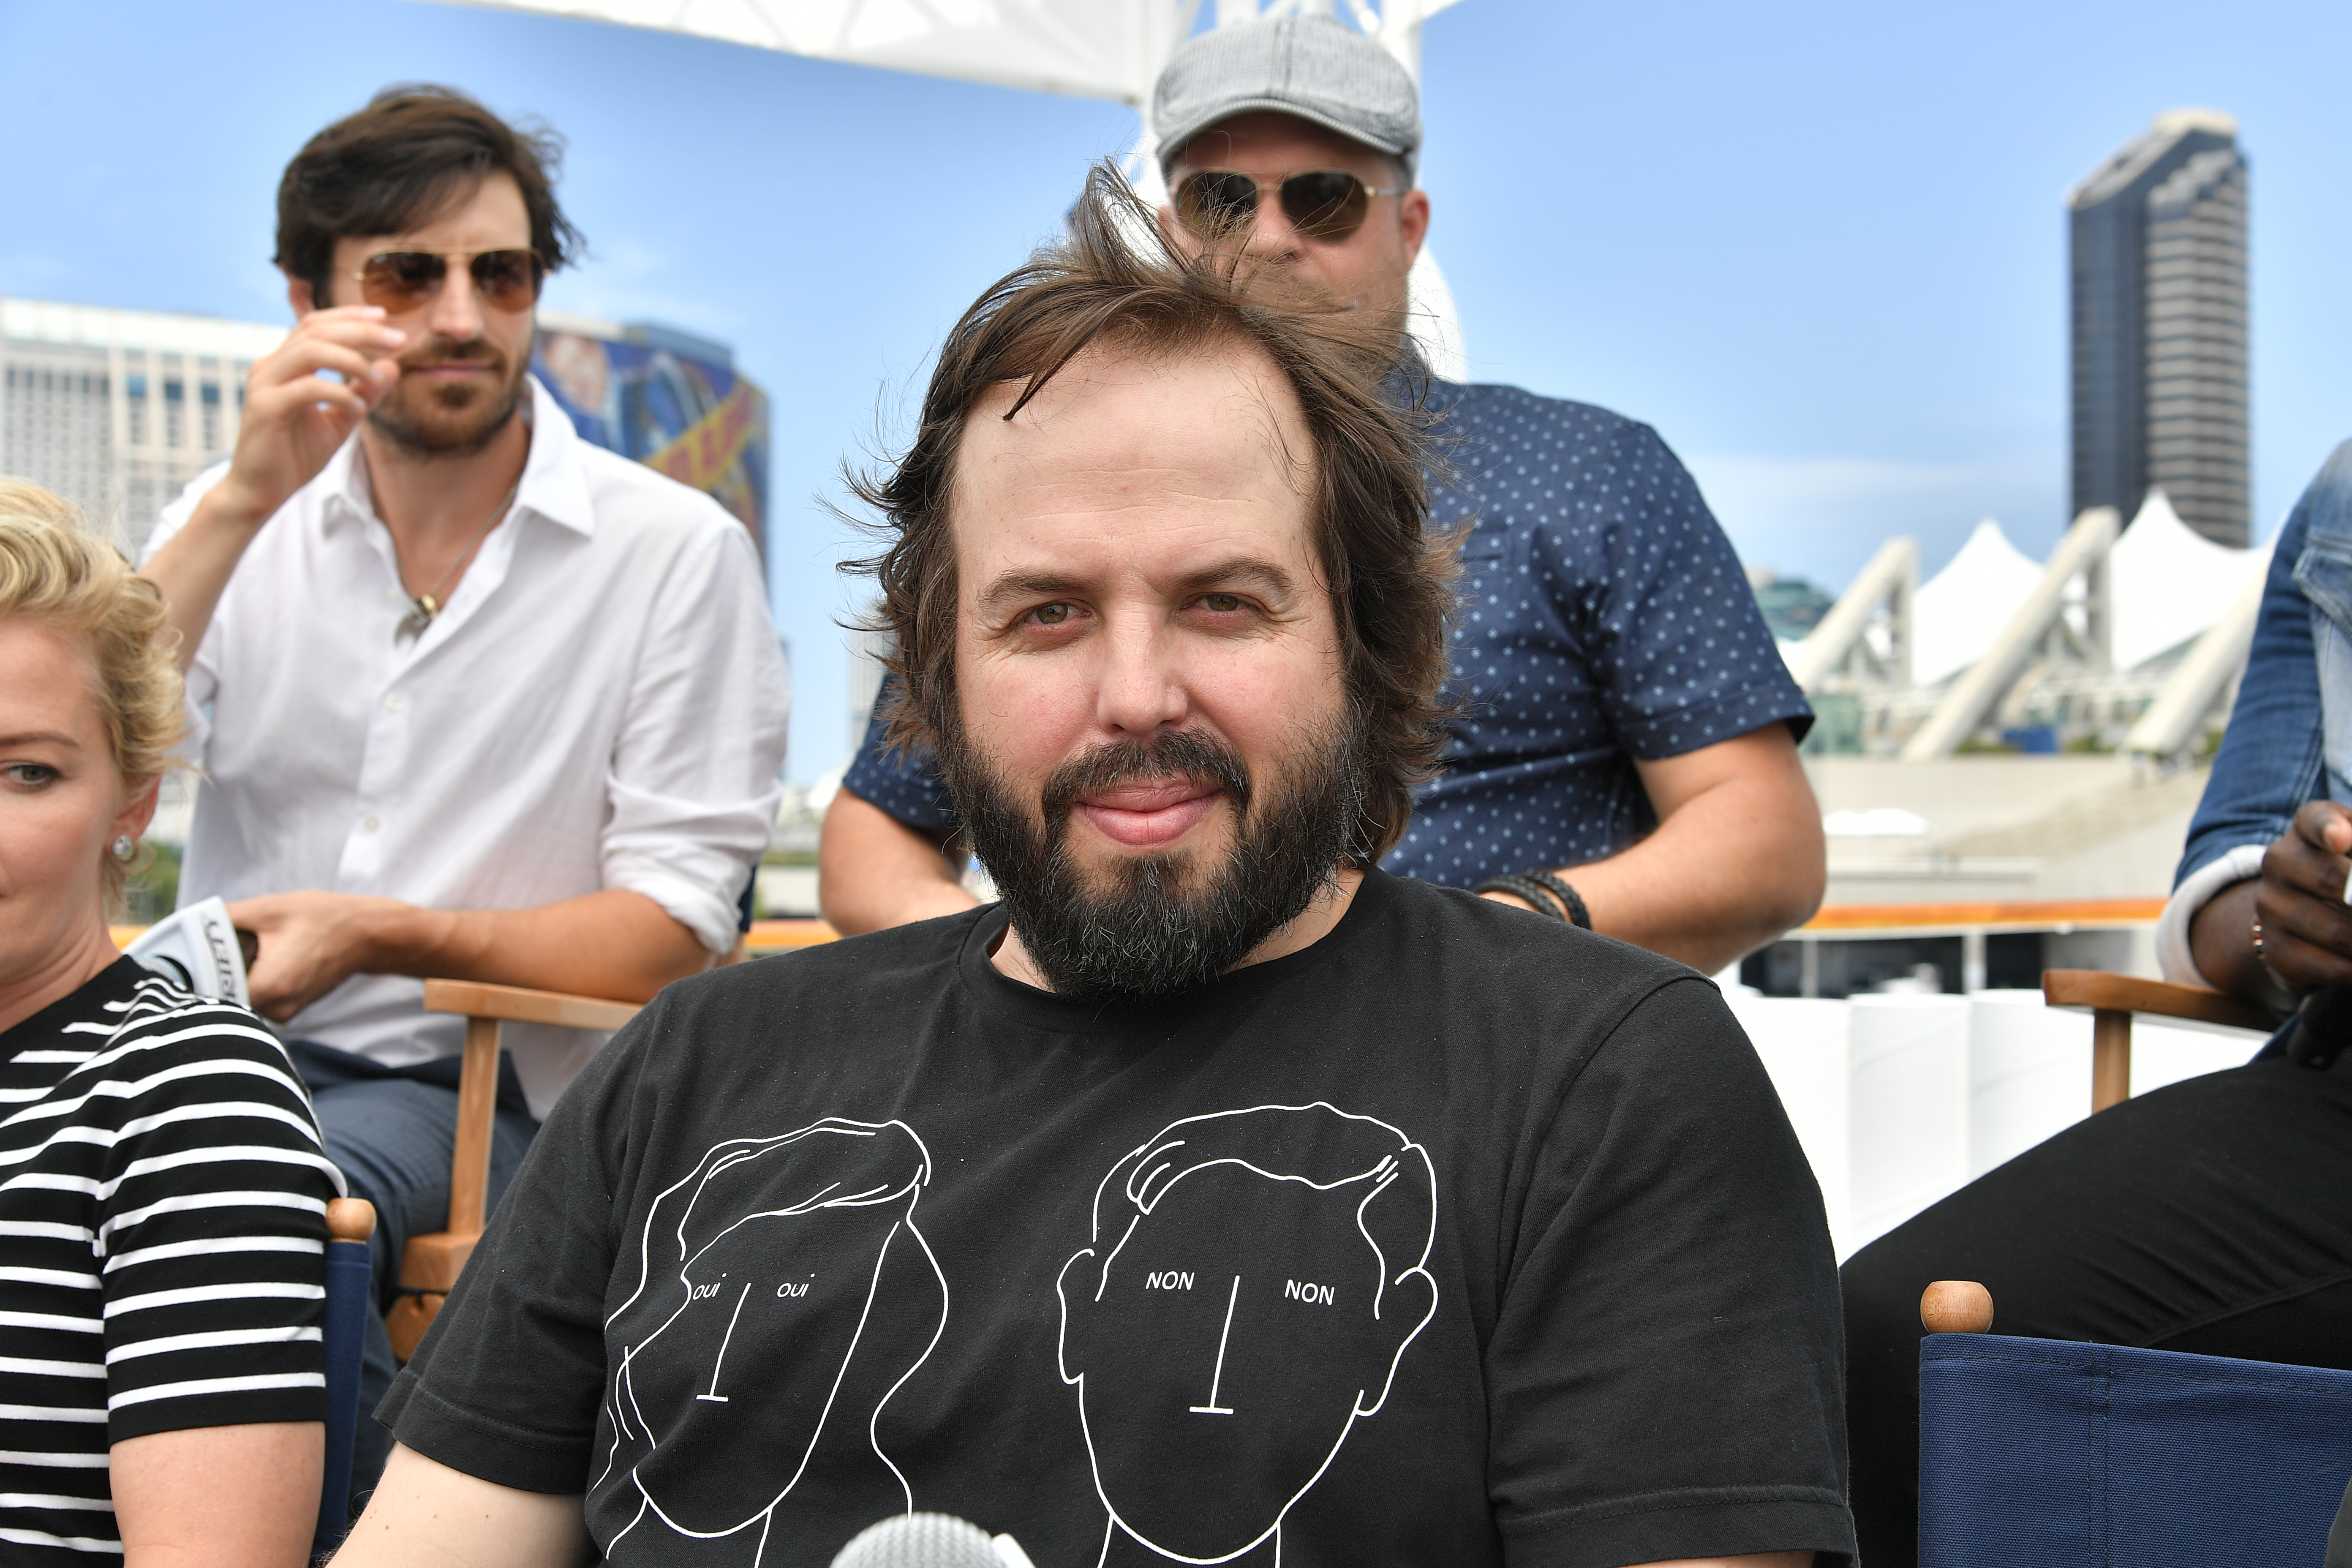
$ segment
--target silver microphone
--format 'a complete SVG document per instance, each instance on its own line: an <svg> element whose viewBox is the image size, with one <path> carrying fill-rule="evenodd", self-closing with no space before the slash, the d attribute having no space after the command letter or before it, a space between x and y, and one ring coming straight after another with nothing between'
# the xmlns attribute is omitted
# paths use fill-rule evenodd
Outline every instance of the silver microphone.
<svg viewBox="0 0 2352 1568"><path fill-rule="evenodd" d="M959 1518L939 1513L916 1512L889 1518L861 1531L834 1558L831 1568L1033 1568L1029 1559L1010 1535L992 1537L979 1527Z"/></svg>

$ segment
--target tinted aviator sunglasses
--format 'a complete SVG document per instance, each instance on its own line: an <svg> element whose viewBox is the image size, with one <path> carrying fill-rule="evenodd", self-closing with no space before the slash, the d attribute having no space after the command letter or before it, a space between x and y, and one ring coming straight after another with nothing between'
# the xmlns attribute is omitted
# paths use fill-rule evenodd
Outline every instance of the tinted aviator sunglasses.
<svg viewBox="0 0 2352 1568"><path fill-rule="evenodd" d="M534 305L544 268L536 251L527 248L501 248L478 252L405 250L388 251L371 256L354 276L365 302L395 312L415 308L438 294L453 261L464 263L478 295L489 305L509 311L525 310Z"/></svg>
<svg viewBox="0 0 2352 1568"><path fill-rule="evenodd" d="M1362 226L1374 196L1401 195L1407 187L1371 187L1345 171L1325 170L1291 174L1276 183L1236 171L1198 171L1185 176L1177 186L1175 206L1179 220L1199 238L1214 238L1246 227L1254 221L1264 187L1278 184L1280 209L1300 235L1312 240L1335 244L1348 239Z"/></svg>

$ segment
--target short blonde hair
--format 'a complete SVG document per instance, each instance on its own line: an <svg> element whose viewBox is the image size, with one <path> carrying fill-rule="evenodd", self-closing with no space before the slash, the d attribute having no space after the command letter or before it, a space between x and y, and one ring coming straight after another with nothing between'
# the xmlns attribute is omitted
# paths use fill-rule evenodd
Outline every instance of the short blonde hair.
<svg viewBox="0 0 2352 1568"><path fill-rule="evenodd" d="M186 729L183 684L161 594L115 547L89 530L67 500L29 482L0 476L0 617L33 616L85 643L92 660L92 696L106 731L115 769L126 796L135 795L168 773ZM110 856L105 862L110 891L119 895L125 868Z"/></svg>

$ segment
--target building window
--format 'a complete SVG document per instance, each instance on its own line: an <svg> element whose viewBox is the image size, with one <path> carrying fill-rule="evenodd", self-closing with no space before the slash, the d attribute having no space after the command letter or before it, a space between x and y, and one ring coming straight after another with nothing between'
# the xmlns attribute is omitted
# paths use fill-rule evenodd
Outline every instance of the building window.
<svg viewBox="0 0 2352 1568"><path fill-rule="evenodd" d="M147 445L148 440L148 395L147 377L135 374L125 376L128 444L135 447Z"/></svg>
<svg viewBox="0 0 2352 1568"><path fill-rule="evenodd" d="M167 380L163 384L164 414L164 429L163 443L167 447L177 449L184 445L185 431L185 410L184 384L177 380Z"/></svg>
<svg viewBox="0 0 2352 1568"><path fill-rule="evenodd" d="M202 445L206 453L217 451L221 446L221 387L215 383L205 383L200 389L201 401Z"/></svg>

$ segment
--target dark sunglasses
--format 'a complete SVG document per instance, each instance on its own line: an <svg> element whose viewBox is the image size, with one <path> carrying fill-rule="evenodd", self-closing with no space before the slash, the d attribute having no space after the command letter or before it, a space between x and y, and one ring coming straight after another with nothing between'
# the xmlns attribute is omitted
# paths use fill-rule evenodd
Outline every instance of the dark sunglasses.
<svg viewBox="0 0 2352 1568"><path fill-rule="evenodd" d="M1200 171L1186 175L1177 186L1175 207L1181 223L1199 238L1214 239L1245 228L1254 221L1264 186L1278 184L1280 209L1300 235L1311 240L1332 243L1347 240L1362 226L1374 196L1400 195L1408 187L1371 188L1351 174L1333 169L1292 174L1275 183L1235 171Z"/></svg>
<svg viewBox="0 0 2352 1568"><path fill-rule="evenodd" d="M535 303L544 269L537 252L527 248L503 248L478 252L388 251L371 256L355 277L365 302L394 312L414 309L435 297L445 282L452 259L466 263L475 289L487 304L507 311L525 311Z"/></svg>

